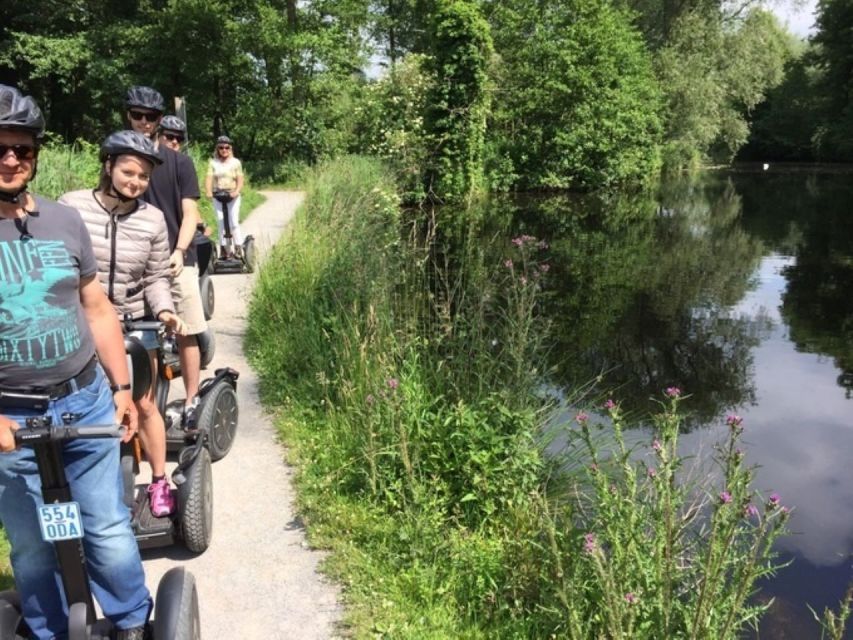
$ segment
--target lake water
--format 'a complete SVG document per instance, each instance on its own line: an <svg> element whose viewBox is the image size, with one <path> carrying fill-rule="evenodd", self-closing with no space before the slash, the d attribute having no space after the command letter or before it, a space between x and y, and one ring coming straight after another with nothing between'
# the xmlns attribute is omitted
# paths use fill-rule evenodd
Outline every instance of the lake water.
<svg viewBox="0 0 853 640"><path fill-rule="evenodd" d="M514 231L548 241L549 274L545 306L554 338L550 359L553 384L567 392L600 376L599 388L619 399L638 418L653 409L648 399L674 384L692 396L684 405L693 413L682 442L685 452L698 451L725 432L725 415L734 412L744 417L747 462L759 465L756 487L766 495L775 490L794 511L790 523L792 534L779 541L778 550L792 564L763 586L763 596L775 596L776 603L761 629L761 638L802 640L821 637L807 605L817 610L836 605L853 579L853 174L767 173L715 173L666 183L656 196L597 198L538 197L515 204L512 213Z"/></svg>

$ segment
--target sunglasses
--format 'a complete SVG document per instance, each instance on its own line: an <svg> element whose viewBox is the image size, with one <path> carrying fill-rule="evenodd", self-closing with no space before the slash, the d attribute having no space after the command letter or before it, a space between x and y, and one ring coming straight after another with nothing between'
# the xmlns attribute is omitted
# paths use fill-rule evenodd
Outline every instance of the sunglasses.
<svg viewBox="0 0 853 640"><path fill-rule="evenodd" d="M143 119L150 123L156 122L160 117L160 113L142 112L133 110L129 110L129 114L132 120L138 121Z"/></svg>
<svg viewBox="0 0 853 640"><path fill-rule="evenodd" d="M219 145L217 148L217 149L224 150L231 149L231 145Z"/></svg>
<svg viewBox="0 0 853 640"><path fill-rule="evenodd" d="M183 136L169 133L164 133L163 136L169 141L174 142L181 143L185 140Z"/></svg>
<svg viewBox="0 0 853 640"><path fill-rule="evenodd" d="M8 145L4 144L0 144L0 159L5 158L8 152L12 151L18 161L31 160L36 156L36 149L34 145L20 144Z"/></svg>

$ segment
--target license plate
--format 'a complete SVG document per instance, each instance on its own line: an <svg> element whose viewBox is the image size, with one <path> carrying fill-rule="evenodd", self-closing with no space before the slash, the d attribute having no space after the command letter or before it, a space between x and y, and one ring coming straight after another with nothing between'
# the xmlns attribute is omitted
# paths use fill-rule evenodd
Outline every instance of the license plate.
<svg viewBox="0 0 853 640"><path fill-rule="evenodd" d="M75 502L46 504L39 507L39 518L43 540L50 542L82 538L83 530L79 505Z"/></svg>

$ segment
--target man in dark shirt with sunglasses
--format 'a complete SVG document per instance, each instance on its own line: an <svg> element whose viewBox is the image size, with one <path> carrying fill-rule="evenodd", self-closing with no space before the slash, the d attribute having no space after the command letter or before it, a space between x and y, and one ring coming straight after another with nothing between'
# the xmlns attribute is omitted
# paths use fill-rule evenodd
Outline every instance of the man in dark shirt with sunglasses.
<svg viewBox="0 0 853 640"><path fill-rule="evenodd" d="M159 150L164 163L152 173L148 189L142 198L164 212L170 241L173 282L173 297L178 316L188 325L187 335L177 337L182 375L186 392L186 402L183 417L184 427L191 429L196 427L201 362L197 336L207 330L198 283L197 259L193 241L197 224L201 220L196 203L200 196L198 177L191 159L160 143ZM162 95L152 87L134 86L128 90L125 103L127 117L132 129L158 143L157 133L163 116L165 104Z"/></svg>

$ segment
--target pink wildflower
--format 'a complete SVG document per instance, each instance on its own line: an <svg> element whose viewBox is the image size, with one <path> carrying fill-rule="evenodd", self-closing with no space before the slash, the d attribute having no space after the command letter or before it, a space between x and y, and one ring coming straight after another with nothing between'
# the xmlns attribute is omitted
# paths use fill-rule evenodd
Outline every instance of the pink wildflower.
<svg viewBox="0 0 853 640"><path fill-rule="evenodd" d="M750 503L745 506L744 512L744 517L758 517L759 511L757 507L754 504Z"/></svg>
<svg viewBox="0 0 853 640"><path fill-rule="evenodd" d="M511 259L506 259L504 262L504 266L509 269L511 269L512 268L514 263L513 262Z"/></svg>
<svg viewBox="0 0 853 640"><path fill-rule="evenodd" d="M629 605L633 605L637 603L637 598L635 594L631 592L629 592L624 595L625 600Z"/></svg>
<svg viewBox="0 0 853 640"><path fill-rule="evenodd" d="M731 494L727 491L722 491L719 495L720 500L722 504L728 504L732 502L732 498Z"/></svg>
<svg viewBox="0 0 853 640"><path fill-rule="evenodd" d="M526 277L527 276L521 276L519 280L521 285L526 285L528 281Z"/></svg>
<svg viewBox="0 0 853 640"><path fill-rule="evenodd" d="M780 503L780 496L776 493L772 493L769 497L767 505L769 509L774 509L778 507Z"/></svg>
<svg viewBox="0 0 853 640"><path fill-rule="evenodd" d="M595 535L592 533L586 533L584 536L585 541L584 544L584 551L589 554L593 554L598 548Z"/></svg>
<svg viewBox="0 0 853 640"><path fill-rule="evenodd" d="M665 392L668 397L672 398L676 398L680 397L681 393L681 389L675 386L667 388Z"/></svg>
<svg viewBox="0 0 853 640"><path fill-rule="evenodd" d="M656 471L653 467L649 467L648 469L647 467L647 473L648 477L653 479L657 476Z"/></svg>
<svg viewBox="0 0 853 640"><path fill-rule="evenodd" d="M654 439L651 446L653 450L657 452L661 452L662 450L662 446L661 442L657 439Z"/></svg>
<svg viewBox="0 0 853 640"><path fill-rule="evenodd" d="M604 404L604 408L608 410L609 411L611 411L615 409L617 405L616 404L612 399L608 399Z"/></svg>
<svg viewBox="0 0 853 640"><path fill-rule="evenodd" d="M580 424L585 424L589 419L589 415L582 411L575 416L575 420Z"/></svg>
<svg viewBox="0 0 853 640"><path fill-rule="evenodd" d="M730 428L735 429L741 427L743 420L741 416L734 414L729 414L726 419L726 423Z"/></svg>
<svg viewBox="0 0 853 640"><path fill-rule="evenodd" d="M386 380L386 382L387 386L392 390L396 390L399 386L399 381L395 378L390 378Z"/></svg>
<svg viewBox="0 0 853 640"><path fill-rule="evenodd" d="M368 394L365 399L366 404L370 406L374 404L375 402L375 398L372 394Z"/></svg>

